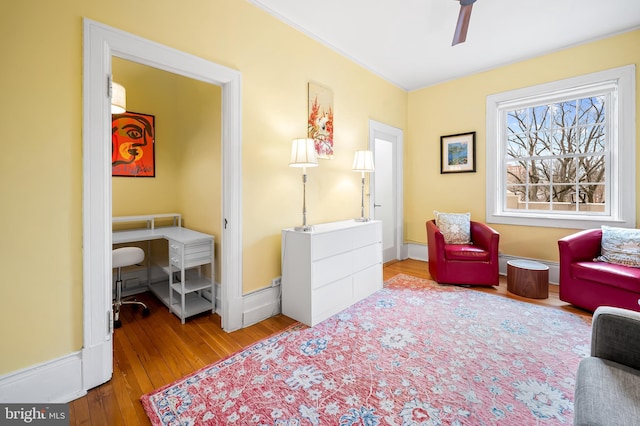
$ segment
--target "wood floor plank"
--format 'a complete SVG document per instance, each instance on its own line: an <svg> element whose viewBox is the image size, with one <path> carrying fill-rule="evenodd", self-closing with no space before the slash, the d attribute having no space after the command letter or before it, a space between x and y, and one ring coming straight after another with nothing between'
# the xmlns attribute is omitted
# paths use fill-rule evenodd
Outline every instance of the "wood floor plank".
<svg viewBox="0 0 640 426"><path fill-rule="evenodd" d="M141 386L145 391L149 391L159 387L173 380L175 375L166 364L165 359L163 342L156 337L154 333L149 333L150 327L150 322L158 322L162 323L165 316L156 314L165 307L158 306L159 302L154 305L154 297L149 294L139 298L147 303L153 315L157 315L157 317L136 318L130 318L124 321L121 329L116 330L116 333L122 333L130 342L123 340L123 344L125 348L125 352L135 354L142 367L148 376L151 389L147 390L147 386Z"/></svg>
<svg viewBox="0 0 640 426"><path fill-rule="evenodd" d="M90 425L91 420L89 411L88 398L88 394L87 396L77 399L70 404L70 425Z"/></svg>
<svg viewBox="0 0 640 426"><path fill-rule="evenodd" d="M230 333L220 329L220 316L207 314L188 319L185 325L149 292L138 296L149 305L152 313L149 317L143 318L140 311L135 312L128 307L123 308L122 317L123 326L114 333L114 367L111 381L91 390L84 396L70 403L70 425L151 425L139 400L142 395L177 380L190 373L237 352L243 348L287 328L297 322L283 315L277 315L252 326ZM507 291L506 277L501 277L499 287L468 287L474 290L563 310L590 318L591 313L576 308L559 300L558 286L550 286L549 298L540 300L522 298ZM382 270L385 281L398 274L404 274L430 279L427 262L409 260L387 263Z"/></svg>
<svg viewBox="0 0 640 426"><path fill-rule="evenodd" d="M131 386L127 377L130 373L129 359L127 356L127 352L121 343L125 336L121 336L114 339L114 366L112 378L110 382L113 387L115 396L121 411L121 415L126 425L145 424L150 424L150 423L139 401L142 391ZM98 391L107 384L104 384L90 391L89 393Z"/></svg>
<svg viewBox="0 0 640 426"><path fill-rule="evenodd" d="M104 411L105 416L108 425L119 426L125 424L122 415L122 411L114 394L112 381L102 386L98 390Z"/></svg>
<svg viewBox="0 0 640 426"><path fill-rule="evenodd" d="M139 388L145 393L157 388L156 383L163 383L166 378L158 376L156 372L160 371L156 364L162 364L163 359L159 355L155 361L148 353L149 349L154 349L145 344L138 339L137 332L138 326L134 323L126 324L127 330L119 329L115 331L115 334L121 335L119 340L122 345L123 356L119 357L115 362L126 359L127 363L127 367L125 371L135 379ZM152 381L155 377L155 383Z"/></svg>

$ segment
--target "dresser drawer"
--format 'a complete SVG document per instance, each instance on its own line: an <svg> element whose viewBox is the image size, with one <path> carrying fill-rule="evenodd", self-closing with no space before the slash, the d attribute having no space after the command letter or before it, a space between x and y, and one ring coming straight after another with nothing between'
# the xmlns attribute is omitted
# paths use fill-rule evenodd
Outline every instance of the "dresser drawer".
<svg viewBox="0 0 640 426"><path fill-rule="evenodd" d="M355 299L360 300L365 298L377 291L383 288L382 269L382 263L380 263L360 271L354 274L353 279L353 290Z"/></svg>
<svg viewBox="0 0 640 426"><path fill-rule="evenodd" d="M373 265L382 263L382 243L378 242L355 250L351 253L352 261L352 270L355 272L365 269Z"/></svg>
<svg viewBox="0 0 640 426"><path fill-rule="evenodd" d="M360 227L356 227L352 229L352 236L353 242L352 247L355 248L361 247L380 242L382 242L382 227L378 224L371 222Z"/></svg>
<svg viewBox="0 0 640 426"><path fill-rule="evenodd" d="M212 250L212 245L210 241L206 241L194 243L184 244L170 240L169 243L169 255L171 264L179 268L188 268L205 264L212 262L213 253ZM184 264L182 264L183 254L184 256Z"/></svg>
<svg viewBox="0 0 640 426"><path fill-rule="evenodd" d="M329 283L352 274L352 265L353 259L350 253L344 253L339 255L329 257L313 262L311 270L311 287L315 289Z"/></svg>
<svg viewBox="0 0 640 426"><path fill-rule="evenodd" d="M381 226L373 223L362 225L355 227L332 232L322 233L314 236L312 246L312 260L318 260L333 255L350 251L357 248L370 245L375 243L382 242Z"/></svg>
<svg viewBox="0 0 640 426"><path fill-rule="evenodd" d="M311 297L312 303L312 321L313 325L349 307L353 302L353 290L352 277L350 276L313 290Z"/></svg>
<svg viewBox="0 0 640 426"><path fill-rule="evenodd" d="M351 229L347 229L328 233L323 233L313 237L312 245L311 260L318 260L330 256L349 251L353 248L353 234Z"/></svg>

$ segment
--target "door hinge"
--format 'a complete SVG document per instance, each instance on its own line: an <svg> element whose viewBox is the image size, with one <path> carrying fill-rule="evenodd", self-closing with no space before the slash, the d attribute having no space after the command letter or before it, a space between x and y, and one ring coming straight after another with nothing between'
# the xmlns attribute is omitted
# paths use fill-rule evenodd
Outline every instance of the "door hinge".
<svg viewBox="0 0 640 426"><path fill-rule="evenodd" d="M112 95L112 79L110 75L107 75L107 97L110 99Z"/></svg>
<svg viewBox="0 0 640 426"><path fill-rule="evenodd" d="M108 330L107 330L109 335L113 334L114 329L113 316L113 312L110 310L108 310L107 313L107 318Z"/></svg>

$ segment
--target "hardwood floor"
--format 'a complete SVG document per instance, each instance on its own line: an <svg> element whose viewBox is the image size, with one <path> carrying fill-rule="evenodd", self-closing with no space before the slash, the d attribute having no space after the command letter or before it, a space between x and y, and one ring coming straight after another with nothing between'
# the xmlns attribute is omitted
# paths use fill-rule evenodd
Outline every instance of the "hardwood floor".
<svg viewBox="0 0 640 426"><path fill-rule="evenodd" d="M150 317L142 318L141 313L128 308L124 309L121 316L123 326L114 333L114 364L112 380L89 391L87 395L70 403L70 425L150 425L140 402L141 396L240 350L250 344L282 330L296 321L282 315L270 318L250 327L230 333L220 330L220 318L216 315L205 315L189 319L184 326L151 293L144 293L138 297L149 305L151 312ZM563 310L587 317L591 314L560 301L558 297L557 286L551 286L549 298L542 300L525 299L507 292L506 277L502 277L498 287L472 289ZM405 260L384 265L384 281L400 273L430 279L426 263L414 260Z"/></svg>

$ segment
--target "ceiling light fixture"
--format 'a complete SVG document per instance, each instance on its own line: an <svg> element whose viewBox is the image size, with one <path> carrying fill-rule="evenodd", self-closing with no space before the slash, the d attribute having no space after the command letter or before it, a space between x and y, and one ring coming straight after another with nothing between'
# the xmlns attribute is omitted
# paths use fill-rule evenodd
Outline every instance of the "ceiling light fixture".
<svg viewBox="0 0 640 426"><path fill-rule="evenodd" d="M111 106L111 114L120 114L126 112L126 91L124 87L112 80Z"/></svg>

